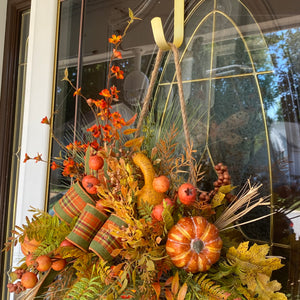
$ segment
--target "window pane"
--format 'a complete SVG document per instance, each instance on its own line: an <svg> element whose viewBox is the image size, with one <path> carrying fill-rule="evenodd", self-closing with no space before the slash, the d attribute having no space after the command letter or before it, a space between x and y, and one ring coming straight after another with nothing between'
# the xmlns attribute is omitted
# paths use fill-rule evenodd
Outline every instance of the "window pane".
<svg viewBox="0 0 300 300"><path fill-rule="evenodd" d="M156 54L155 46L150 21L154 16L161 16L163 24L168 24L167 20L173 9L173 1L134 0L126 1L117 1L74 0L61 2L60 30L59 35L58 67L57 74L53 132L55 139L52 146L52 156L57 158L64 155L63 147L74 141L74 134L77 140L84 140L87 135L86 130L94 122L94 117L84 99L79 98L77 103L73 96L74 90L68 82L63 81L65 69L68 68L68 76L75 88L77 82L85 97L95 99L99 98L99 92L106 87L107 73L111 50L111 46L108 42L108 38L115 34L122 34L129 20L128 8L132 9L136 17L140 17L143 21L136 21L131 25L121 46L123 59L116 60L114 64L123 68L125 77L122 81L114 79L112 81L120 91L119 95L120 101L112 108L120 111L125 120L129 120L140 107L149 83L149 77ZM59 200L70 185L70 181L59 172L50 170L49 207L50 212L55 202ZM80 21L81 12L83 17L82 33L80 36ZM80 44L80 38L82 38L82 48ZM81 50L82 56L77 58ZM78 113L76 115L76 104Z"/></svg>

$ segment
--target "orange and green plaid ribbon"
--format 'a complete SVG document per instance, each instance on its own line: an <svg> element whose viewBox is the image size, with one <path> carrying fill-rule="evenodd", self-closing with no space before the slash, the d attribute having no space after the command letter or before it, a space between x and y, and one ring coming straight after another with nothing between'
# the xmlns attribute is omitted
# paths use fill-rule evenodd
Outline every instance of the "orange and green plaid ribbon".
<svg viewBox="0 0 300 300"><path fill-rule="evenodd" d="M68 240L75 245L81 249L87 251L92 240L96 234L108 217L104 213L100 212L97 208L90 204L87 204L78 219L72 231L66 238Z"/></svg>
<svg viewBox="0 0 300 300"><path fill-rule="evenodd" d="M77 183L73 184L63 197L54 205L53 209L56 215L63 221L69 224L71 223L73 218L80 215L83 210L88 203L94 205L95 205L95 201L92 198L84 189L79 182L75 182Z"/></svg>
<svg viewBox="0 0 300 300"><path fill-rule="evenodd" d="M90 245L89 250L93 251L96 254L104 260L109 261L113 259L112 254L113 250L121 248L121 245L119 240L114 233L119 231L123 227L127 227L127 225L119 216L112 214L106 221L99 231L98 231Z"/></svg>

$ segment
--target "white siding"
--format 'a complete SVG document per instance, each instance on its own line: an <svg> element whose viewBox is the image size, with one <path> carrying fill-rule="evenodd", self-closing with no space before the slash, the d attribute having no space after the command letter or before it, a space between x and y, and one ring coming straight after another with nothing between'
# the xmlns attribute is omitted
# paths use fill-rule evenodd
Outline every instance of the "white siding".
<svg viewBox="0 0 300 300"><path fill-rule="evenodd" d="M41 124L41 121L44 116L50 116L53 86L53 75L55 60L55 51L57 8L58 0L32 0L31 5L28 53L28 62L25 92L24 113L24 118L22 134L21 159L23 161L26 152L33 157L38 153L42 153L42 158L46 160L48 155L49 139L49 129L47 125ZM44 209L46 185L47 164L40 162L28 161L26 164L21 161L20 170L18 194L16 208L16 224L19 225L24 223L26 216L30 216L28 210L30 206L37 208ZM14 260L13 265L17 265L18 261L22 256L18 247L14 251Z"/></svg>

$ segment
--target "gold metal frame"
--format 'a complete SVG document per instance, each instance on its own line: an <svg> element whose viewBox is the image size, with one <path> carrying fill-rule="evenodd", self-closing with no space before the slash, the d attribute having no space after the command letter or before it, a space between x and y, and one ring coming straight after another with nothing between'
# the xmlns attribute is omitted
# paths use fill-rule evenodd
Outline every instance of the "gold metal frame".
<svg viewBox="0 0 300 300"><path fill-rule="evenodd" d="M58 66L57 63L58 53L59 33L60 15L61 9L61 5L62 1L61 0L57 0L57 10L56 27L55 48L54 59L53 78L52 83L53 81L52 90L52 95L51 112L51 116L53 116L54 112L55 105L56 89L56 79ZM47 211L49 199L49 195L50 185L49 187L50 179L50 165L52 164L48 164L47 173L47 180L45 197L44 201L44 205L45 211ZM53 140L53 117L51 117L50 123L51 121L50 128L51 128L49 138L49 145L48 149L49 157L51 157L51 152Z"/></svg>

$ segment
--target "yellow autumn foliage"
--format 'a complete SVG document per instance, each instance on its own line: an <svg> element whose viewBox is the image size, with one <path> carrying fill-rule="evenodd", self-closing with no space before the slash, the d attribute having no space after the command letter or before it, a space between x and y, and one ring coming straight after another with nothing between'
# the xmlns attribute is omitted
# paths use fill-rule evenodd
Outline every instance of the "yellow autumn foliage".
<svg viewBox="0 0 300 300"><path fill-rule="evenodd" d="M248 289L253 296L258 295L257 299L261 299L265 300L272 299L287 299L285 295L281 293L276 292L281 289L281 284L275 280L270 281L270 278L273 271L283 267L280 257L267 257L270 248L267 244L261 245L255 244L249 248L249 242L242 242L237 248L231 247L228 251L226 256L228 261L231 265L236 267L239 276L243 285L247 285Z"/></svg>

